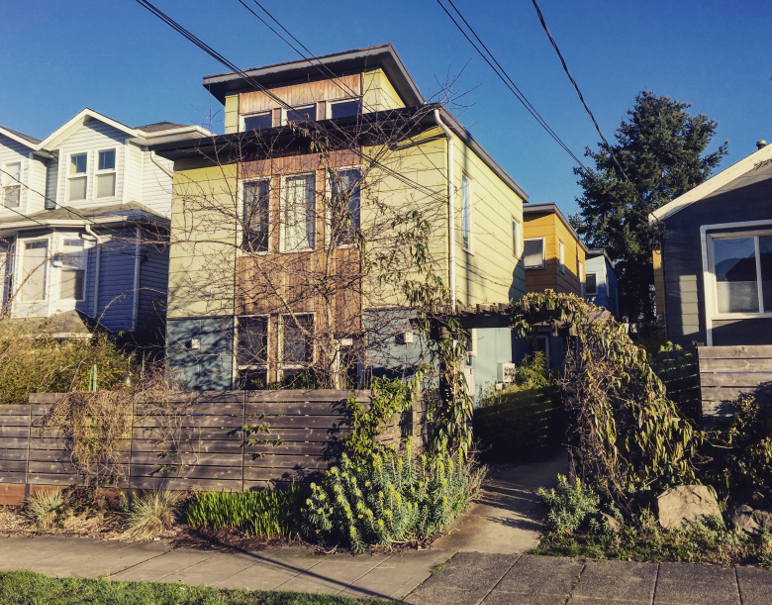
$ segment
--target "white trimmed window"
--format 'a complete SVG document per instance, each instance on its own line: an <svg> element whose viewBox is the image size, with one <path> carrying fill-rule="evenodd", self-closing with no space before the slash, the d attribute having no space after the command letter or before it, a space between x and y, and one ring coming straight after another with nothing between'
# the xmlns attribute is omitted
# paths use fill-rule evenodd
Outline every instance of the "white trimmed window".
<svg viewBox="0 0 772 605"><path fill-rule="evenodd" d="M60 269L59 292L59 300L65 300L83 301L85 297L85 285L86 263L87 256L83 240L76 237L62 239L61 251L56 260Z"/></svg>
<svg viewBox="0 0 772 605"><path fill-rule="evenodd" d="M116 193L116 149L98 151L97 157L96 186L96 198L103 198L114 197Z"/></svg>
<svg viewBox="0 0 772 605"><path fill-rule="evenodd" d="M586 295L590 296L594 296L598 294L597 287L597 274L594 272L588 272L586 275Z"/></svg>
<svg viewBox="0 0 772 605"><path fill-rule="evenodd" d="M285 123L294 122L300 125L308 122L317 120L317 108L316 104L309 104L311 105L298 106L285 111Z"/></svg>
<svg viewBox="0 0 772 605"><path fill-rule="evenodd" d="M709 236L710 242L711 266L714 283L714 313L720 316L739 314L772 314L772 232L742 234L717 234Z"/></svg>
<svg viewBox="0 0 772 605"><path fill-rule="evenodd" d="M72 201L85 200L87 191L87 153L71 154L68 169L68 201Z"/></svg>
<svg viewBox="0 0 772 605"><path fill-rule="evenodd" d="M272 118L272 111L267 111L245 116L243 118L243 131L248 132L264 130L272 128L273 123Z"/></svg>
<svg viewBox="0 0 772 605"><path fill-rule="evenodd" d="M270 241L270 179L262 179L257 181L250 181L242 183L243 193L243 228L242 249L249 252L268 252Z"/></svg>
<svg viewBox="0 0 772 605"><path fill-rule="evenodd" d="M283 184L282 209L281 252L289 252L311 250L315 248L316 230L316 205L315 174L302 174L286 177Z"/></svg>
<svg viewBox="0 0 772 605"><path fill-rule="evenodd" d="M21 291L21 300L25 302L41 301L46 299L46 283L48 259L48 240L24 241L22 260Z"/></svg>
<svg viewBox="0 0 772 605"><path fill-rule="evenodd" d="M336 101L328 103L329 109L329 118L333 119L356 116L362 113L362 100L358 98L356 99L348 99L340 101Z"/></svg>
<svg viewBox="0 0 772 605"><path fill-rule="evenodd" d="M565 244L561 241L559 241L559 267L561 273L566 273L565 256Z"/></svg>
<svg viewBox="0 0 772 605"><path fill-rule="evenodd" d="M5 173L2 174L3 190L3 203L6 208L19 208L21 195L21 162L13 162L5 165L4 169Z"/></svg>
<svg viewBox="0 0 772 605"><path fill-rule="evenodd" d="M466 176L462 176L461 194L462 200L462 245L464 250L468 252L473 252L473 239L472 235L473 227L473 215L471 195L470 185L470 181Z"/></svg>
<svg viewBox="0 0 772 605"><path fill-rule="evenodd" d="M524 264L526 269L543 269L545 266L545 243L544 238L533 238L524 240Z"/></svg>
<svg viewBox="0 0 772 605"><path fill-rule="evenodd" d="M518 258L522 257L523 251L523 241L522 224L513 218L512 223L512 237L513 255Z"/></svg>

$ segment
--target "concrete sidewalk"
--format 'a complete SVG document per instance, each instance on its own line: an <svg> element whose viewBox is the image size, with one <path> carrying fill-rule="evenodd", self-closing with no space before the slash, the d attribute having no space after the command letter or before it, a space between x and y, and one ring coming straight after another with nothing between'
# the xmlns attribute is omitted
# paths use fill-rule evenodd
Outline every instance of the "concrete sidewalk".
<svg viewBox="0 0 772 605"><path fill-rule="evenodd" d="M405 599L410 605L418 605L587 605L772 605L772 571L757 568L712 566L678 563L645 563L614 561L601 562L543 556L459 553Z"/></svg>

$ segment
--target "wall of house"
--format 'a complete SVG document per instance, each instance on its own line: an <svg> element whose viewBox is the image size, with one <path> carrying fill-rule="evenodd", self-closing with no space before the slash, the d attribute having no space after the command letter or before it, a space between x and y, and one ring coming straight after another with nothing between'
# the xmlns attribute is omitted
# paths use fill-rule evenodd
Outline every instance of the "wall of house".
<svg viewBox="0 0 772 605"><path fill-rule="evenodd" d="M137 321L135 329L135 339L145 344L162 344L165 330L169 260L169 253L168 246L154 243L155 238L145 235L141 244L139 272L139 285L137 315Z"/></svg>
<svg viewBox="0 0 772 605"><path fill-rule="evenodd" d="M555 213L533 214L526 213L524 217L524 225L525 239L538 238L544 238L545 267L541 269L525 269L525 284L527 292L542 292L549 288L557 292L581 295L583 286L577 271L577 256L581 265L585 265L585 252L578 241ZM559 269L559 244L561 240L565 245L565 273Z"/></svg>
<svg viewBox="0 0 772 605"><path fill-rule="evenodd" d="M405 107L405 105L382 69L377 69L363 73L363 111L370 112L381 111Z"/></svg>
<svg viewBox="0 0 772 605"><path fill-rule="evenodd" d="M227 317L185 319L185 320L168 319L166 335L166 363L169 370L169 377L183 389L210 390L229 390L233 388L233 316Z"/></svg>
<svg viewBox="0 0 772 605"><path fill-rule="evenodd" d="M172 204L172 178L157 165L153 160L150 152L144 152L142 159L142 189L137 198L129 201L138 201L151 210L165 217L170 217ZM174 168L174 162L156 155L155 160L171 172Z"/></svg>
<svg viewBox="0 0 772 605"><path fill-rule="evenodd" d="M693 342L707 343L705 297L703 277L702 243L699 228L703 225L734 223L745 221L771 221L768 229L772 229L772 164L759 166L705 198L690 205L664 220L663 249L667 338L677 344L691 348ZM713 321L713 345L772 344L772 317Z"/></svg>
<svg viewBox="0 0 772 605"><path fill-rule="evenodd" d="M618 313L616 296L617 288L617 279L612 270L609 266L604 256L596 256L586 260L586 274L596 273L597 295L586 294L586 299L598 306L606 308L616 317Z"/></svg>
<svg viewBox="0 0 772 605"><path fill-rule="evenodd" d="M239 94L233 94L225 97L224 130L225 134L228 134L238 132L239 128Z"/></svg>
<svg viewBox="0 0 772 605"><path fill-rule="evenodd" d="M8 164L21 163L21 175L20 204L19 208L11 209L4 206L3 199L4 193L0 187L0 219L16 217L20 213L26 214L42 209L43 197L38 193L43 193L46 173L45 165L38 159L31 157L31 150L26 146L0 134L0 168L7 172ZM0 176L0 184L12 186L15 182L10 177L3 173ZM35 188L34 192L29 188Z"/></svg>

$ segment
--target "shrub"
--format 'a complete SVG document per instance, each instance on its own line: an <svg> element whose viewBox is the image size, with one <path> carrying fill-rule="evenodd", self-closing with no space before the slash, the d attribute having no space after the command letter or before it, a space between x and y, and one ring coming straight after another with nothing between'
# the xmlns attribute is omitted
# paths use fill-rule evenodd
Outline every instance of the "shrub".
<svg viewBox="0 0 772 605"><path fill-rule="evenodd" d="M571 485L566 477L558 474L558 487L546 490L542 487L537 492L542 502L548 509L546 521L548 526L551 530L561 534L571 534L577 531L588 518L595 518L599 511L598 507L600 500L599 496L591 489L582 486L579 478L576 478L575 485Z"/></svg>
<svg viewBox="0 0 772 605"><path fill-rule="evenodd" d="M25 507L25 515L40 528L45 530L51 527L56 520L60 509L64 503L64 496L61 490L53 491L42 491L30 496L27 500Z"/></svg>
<svg viewBox="0 0 772 605"><path fill-rule="evenodd" d="M424 455L417 459L412 456L412 444L409 443L403 455L391 450L376 453L368 459L356 462L343 454L340 466L328 470L321 485L311 484L311 493L302 512L306 521L305 532L324 541L347 541L353 550L360 552L370 545L388 546L397 541L427 538L443 530L467 505L475 495L468 492L470 469L463 460L455 460L447 454Z"/></svg>
<svg viewBox="0 0 772 605"><path fill-rule="evenodd" d="M152 493L144 498L133 501L125 528L124 534L127 538L134 539L149 538L173 527L176 522L180 496L176 493L165 490L159 490Z"/></svg>
<svg viewBox="0 0 772 605"><path fill-rule="evenodd" d="M299 511L299 505L302 492L296 484L292 483L289 489L282 491L240 492L209 492L197 494L187 506L187 523L194 527L209 527L213 529L230 528L242 531L249 535L266 538L282 537L293 538L298 536L296 529Z"/></svg>

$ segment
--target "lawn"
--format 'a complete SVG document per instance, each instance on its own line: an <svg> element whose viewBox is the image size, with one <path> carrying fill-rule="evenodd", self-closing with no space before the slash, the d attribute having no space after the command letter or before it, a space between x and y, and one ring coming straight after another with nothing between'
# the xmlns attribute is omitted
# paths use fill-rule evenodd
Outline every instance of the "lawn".
<svg viewBox="0 0 772 605"><path fill-rule="evenodd" d="M271 592L232 590L222 590L209 587L180 584L155 583L65 578L57 579L26 571L0 572L0 604L5 605L78 605L92 603L102 605L365 605L386 604L382 601L361 600L317 594L282 592Z"/></svg>

